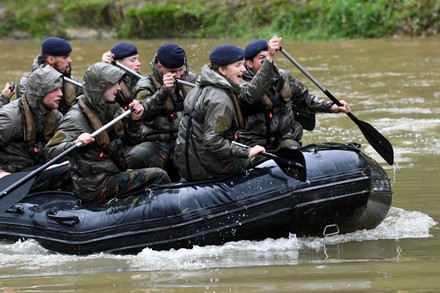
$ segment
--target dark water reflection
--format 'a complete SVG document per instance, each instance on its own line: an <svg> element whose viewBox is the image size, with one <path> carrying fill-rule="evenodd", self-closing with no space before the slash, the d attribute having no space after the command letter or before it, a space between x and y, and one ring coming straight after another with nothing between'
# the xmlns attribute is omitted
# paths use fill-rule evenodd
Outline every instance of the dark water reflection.
<svg viewBox="0 0 440 293"><path fill-rule="evenodd" d="M394 192L393 207L388 218L377 229L323 239L300 239L294 238L256 242L230 243L223 246L164 252L156 252L147 249L135 256L96 255L85 257L58 255L46 251L33 242L0 244L0 292L70 291L87 292L103 291L108 292L270 292L345 291L384 292L425 290L434 291L440 288L438 273L440 234L436 222L440 221L440 182L438 178L440 161L440 39L383 39L324 42L284 42L283 47L336 97L349 101L356 117L371 124L390 140L395 150L395 166L388 166L367 142L355 124L345 115L319 114L316 131L305 133L304 143L328 141L346 142L353 141L362 143L362 150L382 164L392 179ZM0 85L10 80L17 81L22 74L30 70L32 61L39 49L39 41L0 41ZM102 53L112 47L115 42L73 41L74 75L81 77L88 65L100 59ZM213 47L221 43L246 44L241 40L174 40L186 49L192 70L198 72ZM156 49L164 40L145 41L133 40L139 49L143 73L149 72L149 63ZM318 96L326 97L280 53L276 60L279 66L289 70Z"/></svg>

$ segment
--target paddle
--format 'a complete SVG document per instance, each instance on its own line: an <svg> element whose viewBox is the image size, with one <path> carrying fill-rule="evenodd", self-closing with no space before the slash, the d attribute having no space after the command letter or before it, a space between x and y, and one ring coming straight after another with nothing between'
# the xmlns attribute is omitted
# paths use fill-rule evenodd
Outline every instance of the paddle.
<svg viewBox="0 0 440 293"><path fill-rule="evenodd" d="M63 79L68 82L72 84L77 86L82 87L82 84L79 82L70 78L64 76Z"/></svg>
<svg viewBox="0 0 440 293"><path fill-rule="evenodd" d="M135 77L140 78L142 77L142 75L135 71L122 64L121 63L114 60L110 63L124 70L128 73ZM177 78L176 82L182 85L188 86L190 87L194 87L197 86L193 83L178 79Z"/></svg>
<svg viewBox="0 0 440 293"><path fill-rule="evenodd" d="M394 161L394 153L393 148L390 142L372 126L366 122L362 121L357 118L350 112L346 113L351 119L354 123L355 122L367 140L372 146L385 160L388 164L393 165ZM304 68L288 53L282 48L280 50L283 55L288 59L304 74L325 94L338 106L342 106L342 104L322 85Z"/></svg>
<svg viewBox="0 0 440 293"><path fill-rule="evenodd" d="M259 153L259 155L269 158L275 161L278 165L283 171L287 175L303 182L307 180L306 162L304 156L300 151L288 148L282 148L277 150L275 154L266 152ZM252 147L233 141L232 144L236 145L243 148L248 149Z"/></svg>
<svg viewBox="0 0 440 293"><path fill-rule="evenodd" d="M45 164L30 172L23 172L13 173L2 178L0 178L0 190L2 190L0 194L0 213L4 212L13 205L25 197L28 193L36 176L54 164L74 151L82 145L82 142L78 142L57 156L45 163ZM131 110L128 110L123 113L91 134L94 138L96 136L127 116L131 114Z"/></svg>

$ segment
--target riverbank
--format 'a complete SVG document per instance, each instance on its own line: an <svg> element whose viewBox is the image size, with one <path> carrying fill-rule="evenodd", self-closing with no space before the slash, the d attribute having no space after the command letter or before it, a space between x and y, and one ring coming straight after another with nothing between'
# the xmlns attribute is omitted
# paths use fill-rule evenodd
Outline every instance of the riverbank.
<svg viewBox="0 0 440 293"><path fill-rule="evenodd" d="M354 0L324 0L236 1L156 0L152 1L130 0L55 0L26 1L3 0L0 6L0 35L4 38L12 38L16 39L33 38L39 39L54 35L71 39L98 39L133 38L143 39L164 38L246 38L265 37L275 34L282 35L286 38L301 40L360 38L375 38L395 36L437 36L440 30L440 2L433 0L416 0L362 2Z"/></svg>

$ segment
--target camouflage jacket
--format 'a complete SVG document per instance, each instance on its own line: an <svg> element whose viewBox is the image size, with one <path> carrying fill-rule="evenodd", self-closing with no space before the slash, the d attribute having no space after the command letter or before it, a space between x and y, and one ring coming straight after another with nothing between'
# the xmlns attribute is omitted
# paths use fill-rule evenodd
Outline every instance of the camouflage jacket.
<svg viewBox="0 0 440 293"><path fill-rule="evenodd" d="M171 93L162 87L162 77L157 68L157 59L154 57L150 64L152 69L152 73L142 77L138 82L134 90L135 98L141 102L145 109L142 128L143 141L156 141L168 143L175 140L177 136L178 126L183 116L184 101L188 93L193 88L177 84ZM188 71L188 65L186 64L187 71L181 79L192 83L196 83L197 77L195 73Z"/></svg>
<svg viewBox="0 0 440 293"><path fill-rule="evenodd" d="M200 180L218 177L223 177L232 173L237 162L248 157L248 151L231 144L235 133L242 125L242 117L238 103L239 87L234 88L228 80L205 65L202 69L201 74L200 84L191 91L185 100L185 116L180 125L175 150L175 163L182 177L191 180Z"/></svg>
<svg viewBox="0 0 440 293"><path fill-rule="evenodd" d="M77 197L85 201L91 201L98 195L105 186L106 180L110 176L127 169L124 153L124 146L140 143L140 122L128 118L125 122L121 121L95 137L96 141L80 148L69 156L74 192ZM115 103L102 103L100 99L105 90L113 83L118 82L125 72L120 69L102 62L103 66L111 70L98 72L100 69L95 67L93 71L86 72L89 77L84 87L84 95L80 96L77 104L73 106L63 118L62 122L55 135L47 144L46 153L50 159L73 147L77 138L84 132L92 133L121 114L123 110ZM108 81L103 81L101 74L105 73Z"/></svg>

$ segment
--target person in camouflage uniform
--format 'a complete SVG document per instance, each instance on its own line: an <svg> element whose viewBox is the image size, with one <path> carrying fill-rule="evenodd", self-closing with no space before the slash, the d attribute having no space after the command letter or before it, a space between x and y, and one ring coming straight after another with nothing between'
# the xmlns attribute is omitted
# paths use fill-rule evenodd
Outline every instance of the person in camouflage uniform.
<svg viewBox="0 0 440 293"><path fill-rule="evenodd" d="M187 180L192 181L223 177L238 173L250 163L250 159L265 151L264 147L258 145L248 149L244 149L231 143L235 138L235 133L244 126L244 122L238 100L243 91L239 85L242 81L242 75L245 71L243 57L243 51L238 47L231 45L222 45L213 49L210 54L210 63L203 66L201 70L201 76L199 84L189 94L185 100L185 116L180 125L175 150L175 164L181 176Z"/></svg>
<svg viewBox="0 0 440 293"><path fill-rule="evenodd" d="M196 83L197 75L190 71L184 50L174 43L165 43L159 47L156 54L150 63L152 72L139 80L134 90L135 98L141 102L145 109L143 120L142 130L143 134L142 143L134 148L127 157L128 163L131 168L152 167L159 167L168 171L174 181L178 178L173 165L175 140L177 136L178 126L183 116L183 104L185 98L192 88L177 83L176 80L181 79L192 83Z"/></svg>
<svg viewBox="0 0 440 293"><path fill-rule="evenodd" d="M134 44L125 42L119 43L112 47L110 51L105 52L102 56L102 62L110 63L115 60L135 72L140 74L140 68L141 64L139 60L139 56L137 48ZM116 100L121 107L126 107L133 99L133 91L135 86L139 79L138 77L133 75L127 74L121 82L120 84L121 90L117 95Z"/></svg>
<svg viewBox="0 0 440 293"><path fill-rule="evenodd" d="M48 66L54 68L65 76L79 82L77 78L71 76L72 68L72 64L71 53L72 49L69 43L61 38L51 37L43 41L41 47L41 52L33 61L32 66L32 70L39 68ZM82 88L69 82L64 80L62 85L63 99L62 99L58 110L63 114L67 113L68 109L76 103L76 99L82 92ZM17 94L17 98L20 98L26 89L30 73L25 74L20 80L18 84Z"/></svg>
<svg viewBox="0 0 440 293"><path fill-rule="evenodd" d="M327 102L317 96L310 94L307 88L287 71L279 68L274 65L271 77L271 86L258 98L258 102L244 108L243 114L245 118L245 127L239 132L239 141L250 146L259 144L264 146L268 149L276 149L282 147L297 147L301 146L301 140L303 133L303 127L295 119L292 108L299 109L306 109L311 112L346 113L351 111L349 105L342 99L340 107L331 102ZM245 47L244 51L246 72L243 77L245 81L262 82L261 78L258 79L257 74L267 61L267 57L272 49L280 50L281 42L281 37L274 36L268 43L266 40L257 40L250 43Z"/></svg>
<svg viewBox="0 0 440 293"><path fill-rule="evenodd" d="M26 91L21 98L13 101L0 109L0 178L13 172L28 171L34 169L47 162L44 152L44 147L54 134L56 129L61 122L62 118L62 114L57 110L62 96L61 88L63 80L62 74L51 68L38 68L29 76L28 85ZM31 190L41 190L56 189L70 185L69 168L67 164L58 168L47 169L35 178Z"/></svg>
<svg viewBox="0 0 440 293"><path fill-rule="evenodd" d="M77 143L82 143L81 147L69 157L74 194L84 202L97 201L103 201L129 193L141 190L151 184L160 184L169 183L170 179L165 171L159 168L148 168L132 170L127 168L127 164L124 152L125 145L133 145L139 142L141 137L141 126L140 119L144 110L141 104L135 100L131 102L129 106L132 110L131 116L125 121L120 121L106 131L102 132L94 138L91 134L121 114L123 109L115 106L115 100L117 93L121 88L119 83L124 77L125 73L117 67L103 62L98 62L90 66L85 73L83 86L84 94L79 97L77 104L72 107L64 117L55 135L47 144L46 151L48 157L53 158Z"/></svg>

